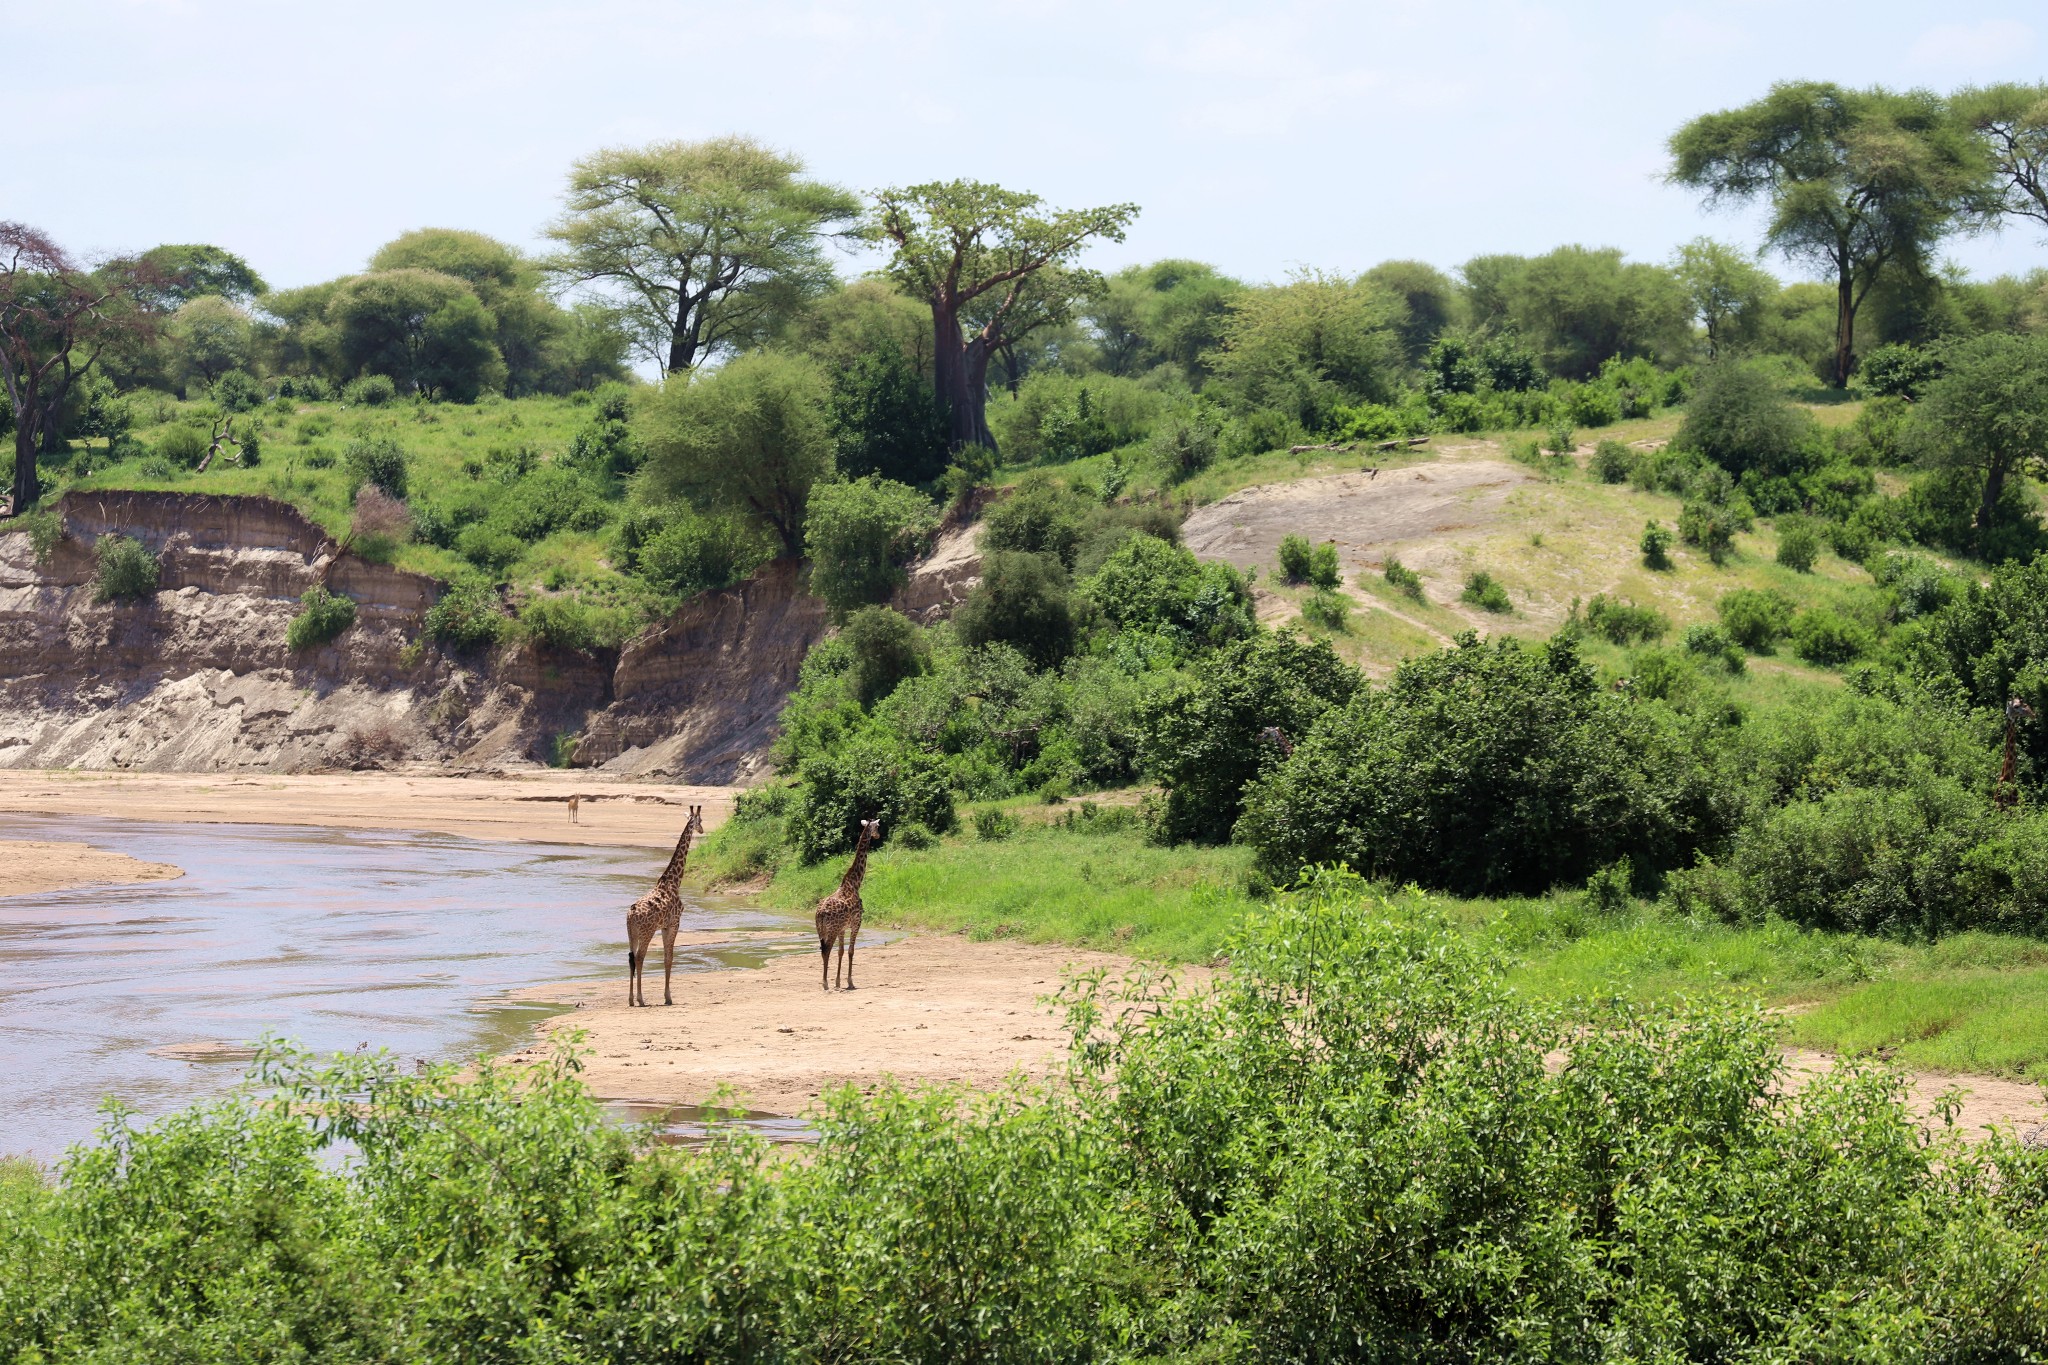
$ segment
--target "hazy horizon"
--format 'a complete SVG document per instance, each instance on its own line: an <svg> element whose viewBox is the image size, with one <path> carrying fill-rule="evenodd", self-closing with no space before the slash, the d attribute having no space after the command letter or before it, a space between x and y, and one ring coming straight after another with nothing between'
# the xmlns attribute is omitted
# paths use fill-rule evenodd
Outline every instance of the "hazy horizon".
<svg viewBox="0 0 2048 1365"><path fill-rule="evenodd" d="M571 160L601 146L742 131L804 156L813 175L859 190L958 176L997 181L1064 207L1134 200L1144 209L1128 240L1090 254L1098 268L1171 256L1200 258L1246 280L1274 279L1301 265L1354 273L1384 259L1415 257L1448 269L1481 252L1535 253L1572 241L1655 260L1702 233L1754 248L1757 215L1706 212L1692 193L1661 184L1665 138L1689 116L1755 99L1776 79L1934 87L2043 78L2039 27L2029 6L1994 2L1946 24L1902 3L1867 6L1857 27L1748 0L1708 7L1538 4L1197 6L1044 4L1030 13L963 13L953 6L763 3L747 8L619 2L593 10L546 2L285 11L240 0L78 0L65 8L11 6L16 104L55 128L0 164L0 216L34 223L80 253L130 251L163 242L212 242L243 255L277 288L358 271L377 247L410 227L468 227L537 250ZM2041 234L2011 230L1948 242L1943 255L1980 277L2048 264ZM1803 277L1775 256L1764 263L1786 280Z"/></svg>

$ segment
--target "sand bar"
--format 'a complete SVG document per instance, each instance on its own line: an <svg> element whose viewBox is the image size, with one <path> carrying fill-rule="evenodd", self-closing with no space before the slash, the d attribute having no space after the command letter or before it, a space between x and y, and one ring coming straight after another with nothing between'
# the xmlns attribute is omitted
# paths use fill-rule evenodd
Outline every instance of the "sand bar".
<svg viewBox="0 0 2048 1365"><path fill-rule="evenodd" d="M591 1052L583 1078L605 1098L678 1105L702 1104L723 1084L743 1094L746 1107L789 1116L803 1113L824 1090L846 1083L870 1085L889 1075L906 1084L955 1083L980 1088L997 1087L1015 1072L1040 1077L1064 1056L1062 1021L1039 1001L1060 988L1062 968L1125 970L1130 959L1058 946L978 942L951 935L920 935L857 950L855 992L821 990L818 953L811 947L770 958L765 966L676 976L673 1006L627 1007L623 959L616 982L577 982L521 994L577 1007L540 1025L543 1033L581 1028ZM646 984L649 1001L661 1000L659 948Z"/></svg>
<svg viewBox="0 0 2048 1365"><path fill-rule="evenodd" d="M0 897L46 893L86 886L123 884L173 879L184 875L175 865L138 860L127 855L73 842L10 840L0 840Z"/></svg>
<svg viewBox="0 0 2048 1365"><path fill-rule="evenodd" d="M44 815L82 815L168 821L277 824L388 830L423 830L476 838L666 848L674 843L686 805L702 804L706 829L717 827L729 815L737 788L624 781L571 770L506 776L450 777L433 773L379 772L328 774L202 774L0 769L0 811ZM570 822L568 797L580 796L574 824Z"/></svg>

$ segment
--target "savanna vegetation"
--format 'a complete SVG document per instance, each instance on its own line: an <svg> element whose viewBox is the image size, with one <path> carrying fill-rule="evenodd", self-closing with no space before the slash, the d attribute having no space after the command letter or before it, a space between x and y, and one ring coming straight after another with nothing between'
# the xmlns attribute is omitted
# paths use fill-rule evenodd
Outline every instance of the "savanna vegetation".
<svg viewBox="0 0 2048 1365"><path fill-rule="evenodd" d="M54 1185L23 1171L0 1183L0 1323L19 1359L276 1355L501 1359L1828 1358L2023 1359L2043 1348L2040 1153L1917 1136L1892 1078L1851 1068L1791 1094L1775 1075L1784 1039L1930 1066L2026 1073L2048 1062L2048 730L2019 725L2012 780L2000 777L2010 698L2048 712L2048 566L2037 492L2048 458L2048 274L1975 282L1935 266L1949 233L2047 219L2048 90L1890 92L1794 82L1672 136L1672 182L1769 210L1764 254L1702 238L1656 262L1590 246L1249 283L1187 259L1095 272L1087 247L1122 238L1135 206L1053 209L1030 194L965 180L851 196L747 138L602 152L578 163L543 257L461 231L409 232L344 280L279 292L218 247L175 246L88 268L18 225L0 292L0 347L17 435L13 509L47 545L34 507L59 488L161 487L285 497L361 553L444 579L421 634L437 648L608 651L684 599L796 557L833 618L784 713L772 781L745 796L698 862L795 909L828 888L862 818L884 824L866 890L874 919L1229 963L1212 992L1126 1016L1094 982L1069 985L1075 1068L1043 1093L836 1096L808 1159L781 1162L736 1134L695 1152L660 1151L603 1124L565 1057L537 1076L398 1075L385 1062L270 1058L271 1091L82 1148ZM1601 519L1626 574L1537 630L1521 568L1475 561L1437 591L1396 558L1348 583L1335 546L1292 537L1259 575L1196 557L1180 541L1188 505L1309 469L1314 450L1480 432ZM979 517L980 583L946 622L917 625L890 602L941 525ZM145 598L157 577L147 548L109 536L97 548L102 599ZM290 644L313 650L348 626L353 605L324 593L303 602ZM838 279L828 248L849 233L883 253L874 275ZM1525 554L1571 552L1560 527L1527 526ZM1261 624L1262 589L1298 606L1300 623ZM1373 630L1398 666L1361 670L1358 640ZM1767 258L1822 277L1781 284ZM1805 1011L1768 1025L1758 1001Z"/></svg>

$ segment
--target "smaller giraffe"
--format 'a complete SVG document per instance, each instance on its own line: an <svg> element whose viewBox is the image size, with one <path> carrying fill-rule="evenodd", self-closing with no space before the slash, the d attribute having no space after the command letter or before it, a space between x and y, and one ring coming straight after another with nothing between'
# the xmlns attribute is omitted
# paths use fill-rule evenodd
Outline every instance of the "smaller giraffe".
<svg viewBox="0 0 2048 1365"><path fill-rule="evenodd" d="M578 816L578 811L581 799L580 795L570 795L566 800L569 822L573 824L579 823Z"/></svg>
<svg viewBox="0 0 2048 1365"><path fill-rule="evenodd" d="M703 831L700 806L693 806L672 856L654 889L634 903L628 914L627 925L629 944L629 1006L645 1006L643 972L655 932L661 932L664 948L664 1005L672 1005L671 984L674 941L679 928L682 903L677 889L685 869L692 835Z"/></svg>
<svg viewBox="0 0 2048 1365"><path fill-rule="evenodd" d="M829 992L837 982L838 973L832 971L832 950L835 944L841 946L840 965L843 969L846 991L854 990L853 968L854 950L863 915L860 887L864 878L867 855L872 842L880 837L879 819L864 819L852 861L837 890L820 901L815 912L815 923L820 941L821 963L821 988Z"/></svg>

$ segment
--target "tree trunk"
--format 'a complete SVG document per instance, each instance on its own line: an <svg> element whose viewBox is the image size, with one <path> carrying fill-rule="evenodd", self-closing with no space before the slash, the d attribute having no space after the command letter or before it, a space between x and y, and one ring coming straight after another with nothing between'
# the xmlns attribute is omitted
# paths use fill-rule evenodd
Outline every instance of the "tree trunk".
<svg viewBox="0 0 2048 1365"><path fill-rule="evenodd" d="M991 349L985 340L977 336L966 344L964 356L968 402L971 406L972 430L971 441L996 452L996 442L986 423L987 375Z"/></svg>
<svg viewBox="0 0 2048 1365"><path fill-rule="evenodd" d="M985 389L979 381L985 379L986 357L981 358L978 375L959 325L957 308L936 301L932 304L934 327L934 386L937 397L948 412L950 449L956 452L967 446L979 444L994 449L994 442L987 429L985 418Z"/></svg>
<svg viewBox="0 0 2048 1365"><path fill-rule="evenodd" d="M1835 386L1840 390L1848 387L1853 360L1854 324L1856 305L1851 272L1846 268L1838 273L1838 318L1834 370Z"/></svg>
<svg viewBox="0 0 2048 1365"><path fill-rule="evenodd" d="M1983 491L1977 515L1975 528L1978 533L1979 547L1981 551L1983 535L1991 528L1995 518L1997 506L2001 498L2007 472L2005 460L1994 455L1987 466Z"/></svg>
<svg viewBox="0 0 2048 1365"><path fill-rule="evenodd" d="M17 516L29 511L39 499L41 493L38 476L38 434L33 420L20 420L19 413L15 435L14 480L12 511Z"/></svg>

